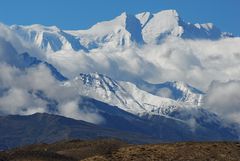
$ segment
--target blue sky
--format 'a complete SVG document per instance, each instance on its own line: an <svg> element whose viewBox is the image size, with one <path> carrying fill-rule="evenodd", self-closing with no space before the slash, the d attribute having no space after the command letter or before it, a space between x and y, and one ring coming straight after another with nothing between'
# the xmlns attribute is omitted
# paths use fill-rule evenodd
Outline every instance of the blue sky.
<svg viewBox="0 0 240 161"><path fill-rule="evenodd" d="M224 31L232 32L237 35L240 35L240 0L1 0L0 9L0 21L8 25L15 24L20 24L25 25L37 23L47 25L55 25L63 29L84 29L88 28L97 22L105 20L109 20L119 15L125 11L132 14L138 13L144 11L149 11L154 13L164 9L176 9L179 13L181 17L187 21L195 23L198 22L203 23L208 22L212 22Z"/></svg>

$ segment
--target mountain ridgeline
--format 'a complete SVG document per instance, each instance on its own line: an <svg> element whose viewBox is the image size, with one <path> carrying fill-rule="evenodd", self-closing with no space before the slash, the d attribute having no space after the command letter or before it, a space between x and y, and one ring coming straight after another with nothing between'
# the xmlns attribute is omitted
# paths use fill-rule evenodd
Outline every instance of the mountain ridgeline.
<svg viewBox="0 0 240 161"><path fill-rule="evenodd" d="M139 45L161 43L165 39L172 36L187 39L204 39L215 40L226 37L233 37L232 34L223 32L211 23L203 24L192 24L184 21L175 10L168 10L153 14L149 12L145 12L135 15L131 15L124 12L119 16L112 20L98 23L87 30L75 30L77 31L62 30L54 26L48 27L40 25L22 26L14 25L9 28L23 39L29 43L32 43L45 51L54 52L62 50L82 51L87 52L95 48L110 47L119 47L130 46L134 44Z"/></svg>

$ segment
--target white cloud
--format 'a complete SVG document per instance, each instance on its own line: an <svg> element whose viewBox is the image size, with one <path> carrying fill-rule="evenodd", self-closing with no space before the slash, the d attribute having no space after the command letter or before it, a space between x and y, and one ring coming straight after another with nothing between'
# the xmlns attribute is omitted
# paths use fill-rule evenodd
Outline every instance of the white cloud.
<svg viewBox="0 0 240 161"><path fill-rule="evenodd" d="M46 105L42 100L34 98L25 90L24 89L12 88L11 88L1 97L0 98L0 113L5 114L32 114L38 112L47 112L46 109Z"/></svg>
<svg viewBox="0 0 240 161"><path fill-rule="evenodd" d="M9 42L12 46L17 52L18 53L22 53L27 52L39 57L43 59L46 57L45 53L44 53L35 46L31 44L25 42L21 40L21 38L11 31L8 26L4 25L5 24L0 23L0 42L2 38L4 41ZM0 45L2 49L1 42L0 44ZM0 51L1 53L1 48ZM6 52L5 54L7 54Z"/></svg>
<svg viewBox="0 0 240 161"><path fill-rule="evenodd" d="M104 49L95 50L89 53L66 53L62 51L50 56L52 64L57 64L58 68L62 70L68 76L73 77L82 72L86 73L95 72L103 73L120 80L143 79L153 83L166 82L164 81L178 80L188 83L206 92L207 92L210 83L215 80L221 81L240 80L240 38L228 38L214 41L208 40L185 40L177 38L170 38L160 45L147 45L141 48L137 48L133 47L119 50L117 49ZM228 119L240 122L239 107L240 102L238 102L240 89L238 87L236 81L233 86L233 83L219 84L218 88L214 88L210 87L208 97L207 95L208 101L206 105L214 112ZM167 91L160 91L160 95L167 96L171 94Z"/></svg>
<svg viewBox="0 0 240 161"><path fill-rule="evenodd" d="M206 91L210 83L214 80L218 80L225 81L233 79L240 79L240 38L231 38L213 41L209 40L185 40L178 38L170 38L160 45L146 45L141 48L131 46L130 48L122 49L107 49L103 48L94 50L89 53L78 52L80 53L65 51L60 51L54 54L50 54L48 59L51 63L56 65L64 74L70 77L74 77L80 73L99 72L110 76L116 79L124 80L143 79L153 83L157 83L166 81L175 80L183 81Z"/></svg>
<svg viewBox="0 0 240 161"><path fill-rule="evenodd" d="M218 114L224 118L230 120L230 121L234 121L240 123L240 81L229 81L224 83L216 82L212 83L210 87L209 88L208 93L206 97L206 107L207 107L212 111Z"/></svg>
<svg viewBox="0 0 240 161"><path fill-rule="evenodd" d="M0 63L0 114L6 115L11 114L16 114L27 115L32 114L38 112L42 113L44 112L58 114L68 117L94 123L97 124L102 122L105 120L95 111L89 111L85 109L79 107L80 97L82 97L78 94L77 89L69 87L62 86L51 74L49 70L45 65L41 65L23 70L11 66L6 64ZM49 99L55 100L58 104L55 105L55 110L51 111L48 107L48 101L43 99L35 94L39 91L42 91L43 95Z"/></svg>
<svg viewBox="0 0 240 161"><path fill-rule="evenodd" d="M59 107L59 111L61 115L72 118L80 120L83 120L91 123L98 124L102 123L104 120L100 115L93 111L84 110L80 110L79 107L79 100L73 100L68 102L67 102L63 104Z"/></svg>
<svg viewBox="0 0 240 161"><path fill-rule="evenodd" d="M168 88L163 88L159 90L156 94L156 95L167 98L171 98L172 97L172 93L170 89Z"/></svg>

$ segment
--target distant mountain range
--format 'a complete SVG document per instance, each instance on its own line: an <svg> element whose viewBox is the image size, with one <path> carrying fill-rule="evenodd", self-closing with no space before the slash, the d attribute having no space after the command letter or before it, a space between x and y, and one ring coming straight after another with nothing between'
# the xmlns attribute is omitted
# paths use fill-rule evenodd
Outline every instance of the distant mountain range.
<svg viewBox="0 0 240 161"><path fill-rule="evenodd" d="M136 143L141 143L156 142L161 141L150 137L145 135L117 130L106 128L89 123L59 116L47 114L40 114L38 113L33 115L27 116L12 115L0 117L0 129L1 133L0 142L0 150L3 150L19 146L27 145L37 143L51 143L56 141L80 138L86 140L105 138L116 138L124 140L129 142Z"/></svg>
<svg viewBox="0 0 240 161"><path fill-rule="evenodd" d="M213 64L203 64L211 59L214 64L220 65L215 60L221 60L222 56L209 55L196 55L201 53L201 49L194 51L186 43L200 42L205 43L232 41L240 43L239 38L229 33L222 32L217 27L210 23L204 24L192 24L184 21L175 10L167 10L154 14L146 12L135 15L124 13L112 20L98 23L87 30L62 30L54 26L48 27L40 25L24 26L15 25L11 26L0 24L0 64L4 69L0 72L0 148L4 149L33 143L52 142L64 139L89 139L101 137L119 138L132 143L147 143L181 141L202 141L239 140L239 133L240 125L236 122L229 121L209 108L207 102L209 91L196 88L184 81L186 75L186 80L199 79L198 82L203 81L202 77L216 70L215 66L211 71L205 71ZM165 78L175 78L175 75L180 76L178 80L157 81L161 83L150 83L151 78ZM184 62L179 62L182 58Z"/></svg>
<svg viewBox="0 0 240 161"><path fill-rule="evenodd" d="M34 44L45 51L54 52L61 50L70 50L77 51L82 50L87 52L93 49L105 47L123 47L130 46L134 44L142 45L143 44L159 43L168 37L180 37L186 39L206 39L215 40L226 37L233 37L232 34L223 32L211 23L203 24L193 24L185 22L178 14L176 10L166 10L153 14L149 12L145 12L135 15L131 15L124 12L119 16L112 20L98 23L87 30L78 30L74 31L62 30L55 26L48 27L40 25L24 26L14 25L9 27L11 30L18 34L21 38L30 43Z"/></svg>

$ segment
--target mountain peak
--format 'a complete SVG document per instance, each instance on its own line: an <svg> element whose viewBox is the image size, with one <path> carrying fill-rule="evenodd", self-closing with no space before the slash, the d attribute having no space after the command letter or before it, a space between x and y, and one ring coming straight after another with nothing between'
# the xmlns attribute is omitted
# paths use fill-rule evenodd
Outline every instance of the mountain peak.
<svg viewBox="0 0 240 161"><path fill-rule="evenodd" d="M84 73L80 73L79 76L80 77L84 79L99 79L106 78L110 79L110 78L102 74L100 74L96 72L92 73L87 73L89 74Z"/></svg>
<svg viewBox="0 0 240 161"><path fill-rule="evenodd" d="M134 15L124 12L112 20L100 22L94 25L89 30L64 31L55 26L45 26L37 24L26 26L20 26L14 25L10 27L12 31L16 32L20 37L28 42L35 44L38 48L44 49L44 51L55 52L62 50L70 50L77 51L82 50L86 52L93 49L104 48L110 49L129 47L134 45L151 44L160 44L165 41L169 37L175 37L185 39L206 39L215 40L227 37L233 37L232 34L222 32L215 26L211 23L201 24L193 24L183 21L176 10L171 9L169 10L164 10L156 13L144 12Z"/></svg>
<svg viewBox="0 0 240 161"><path fill-rule="evenodd" d="M195 24L187 23L181 19L181 18L176 10L165 10L158 12L159 13L152 14L148 12L144 12L136 15L136 16L139 20L141 22L142 28L142 32L143 40L147 43L160 43L170 36L173 37L179 37L185 39L208 39L215 40L226 37L232 37L232 35L230 34L223 33L215 26L211 23L201 24Z"/></svg>
<svg viewBox="0 0 240 161"><path fill-rule="evenodd" d="M144 41L148 43L153 43L157 42L157 43L166 37L170 35L179 36L183 31L183 30L180 26L179 28L179 23L180 19L178 14L176 10L165 10L154 14L146 13L147 12L139 14L138 13L137 17L140 21L142 25L142 33Z"/></svg>
<svg viewBox="0 0 240 161"><path fill-rule="evenodd" d="M94 73L90 73L86 74L84 73L80 73L79 77L76 77L75 79L76 81L80 80L82 81L84 85L91 86L93 86L97 88L100 87L105 89L106 90L113 91L115 88L119 88L117 82L113 80L109 77L102 74L100 74L96 72Z"/></svg>
<svg viewBox="0 0 240 161"><path fill-rule="evenodd" d="M128 14L124 11L122 14L115 18L109 21L105 21L98 23L93 26L88 30L82 30L77 34L78 36L83 38L83 43L85 43L87 47L91 49L99 47L107 46L107 47L111 46L112 47L119 47L130 46L133 44L142 44L144 43L141 32L141 24L139 20L135 17L135 15Z"/></svg>
<svg viewBox="0 0 240 161"><path fill-rule="evenodd" d="M152 13L148 12L143 12L138 14L137 13L136 18L138 18L141 24L141 26L143 29L148 22L153 16Z"/></svg>
<svg viewBox="0 0 240 161"><path fill-rule="evenodd" d="M124 19L126 19L129 14L127 12L123 12L117 17Z"/></svg>

